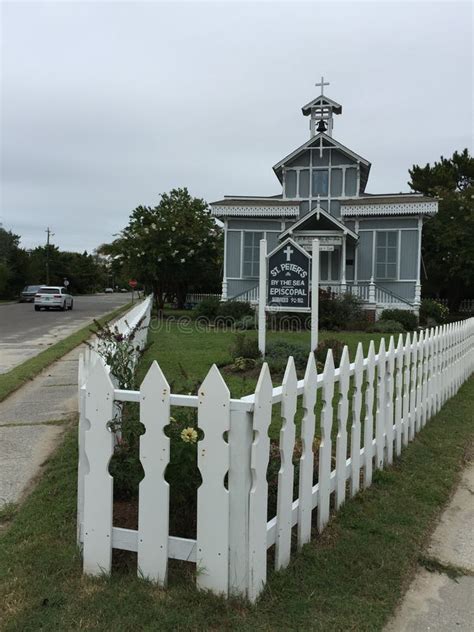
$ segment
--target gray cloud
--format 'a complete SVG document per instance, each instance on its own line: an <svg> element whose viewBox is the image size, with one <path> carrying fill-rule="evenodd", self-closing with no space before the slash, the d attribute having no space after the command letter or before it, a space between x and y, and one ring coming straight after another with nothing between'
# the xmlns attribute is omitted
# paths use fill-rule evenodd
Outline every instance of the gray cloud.
<svg viewBox="0 0 474 632"><path fill-rule="evenodd" d="M157 203L159 193L177 186L187 186L193 194L211 201L225 194L275 194L281 190L270 167L308 138L308 121L301 114L301 106L318 94L314 84L323 73L332 82L326 92L343 105L343 114L335 120L334 137L372 162L369 192L407 191L408 167L430 161L472 144L472 8L470 2L192 3L135 2L131 3L2 3L2 116L1 120L2 180L0 222L22 235L22 243L28 248L44 241L44 227L53 226L57 245L71 250L92 249L122 228L135 205Z"/></svg>

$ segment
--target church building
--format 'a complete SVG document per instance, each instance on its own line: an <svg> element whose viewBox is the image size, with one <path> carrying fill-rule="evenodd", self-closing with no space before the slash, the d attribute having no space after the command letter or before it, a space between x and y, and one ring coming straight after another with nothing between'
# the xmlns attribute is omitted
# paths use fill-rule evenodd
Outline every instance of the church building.
<svg viewBox="0 0 474 632"><path fill-rule="evenodd" d="M337 294L349 292L359 297L368 309L402 308L417 311L420 303L421 244L423 219L437 213L437 200L415 193L370 194L366 191L371 165L368 160L347 147L333 137L334 116L342 114L342 106L324 94L324 87L330 85L321 78L321 94L301 108L303 115L309 118L310 138L274 165L273 170L282 188L282 193L274 196L227 196L211 204L212 214L224 223L225 238L222 295L223 300L238 299L253 302L258 301L259 241L266 237L268 252L289 237L309 252L313 238L320 239L320 286Z"/></svg>

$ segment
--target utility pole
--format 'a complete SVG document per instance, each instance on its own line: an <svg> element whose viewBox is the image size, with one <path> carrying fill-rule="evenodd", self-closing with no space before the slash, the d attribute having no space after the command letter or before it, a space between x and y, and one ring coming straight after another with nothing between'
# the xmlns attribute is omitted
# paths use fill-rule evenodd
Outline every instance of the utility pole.
<svg viewBox="0 0 474 632"><path fill-rule="evenodd" d="M49 226L46 230L47 235L46 250L46 285L49 285L50 281L49 266L49 255L50 237L55 235L53 234Z"/></svg>

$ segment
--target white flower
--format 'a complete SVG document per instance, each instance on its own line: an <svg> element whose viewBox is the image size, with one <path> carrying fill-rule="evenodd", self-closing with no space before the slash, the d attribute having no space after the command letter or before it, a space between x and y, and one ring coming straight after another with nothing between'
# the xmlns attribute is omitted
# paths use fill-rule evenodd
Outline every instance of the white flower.
<svg viewBox="0 0 474 632"><path fill-rule="evenodd" d="M180 436L183 441L189 443L196 443L198 438L198 436L197 432L194 428L190 427L183 429Z"/></svg>
<svg viewBox="0 0 474 632"><path fill-rule="evenodd" d="M175 231L176 230L174 226L172 226L171 229L173 231Z"/></svg>
<svg viewBox="0 0 474 632"><path fill-rule="evenodd" d="M154 231L157 227L156 223L152 223L151 226L151 227Z"/></svg>
<svg viewBox="0 0 474 632"><path fill-rule="evenodd" d="M181 261L181 263L184 263L185 262L185 258L182 258Z"/></svg>

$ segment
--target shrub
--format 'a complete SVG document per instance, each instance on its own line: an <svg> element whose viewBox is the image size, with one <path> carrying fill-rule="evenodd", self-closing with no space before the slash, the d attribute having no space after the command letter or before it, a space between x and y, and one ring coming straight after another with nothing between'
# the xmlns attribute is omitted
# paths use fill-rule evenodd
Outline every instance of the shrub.
<svg viewBox="0 0 474 632"><path fill-rule="evenodd" d="M235 323L236 328L242 330L242 331L247 330L252 330L256 329L256 324L255 315L248 315L244 316L239 320Z"/></svg>
<svg viewBox="0 0 474 632"><path fill-rule="evenodd" d="M194 310L196 317L206 318L210 320L214 320L217 316L219 312L220 304L219 298L215 297L208 297L196 306Z"/></svg>
<svg viewBox="0 0 474 632"><path fill-rule="evenodd" d="M241 357L234 358L234 362L230 369L239 372L247 371L253 369L257 366L257 359Z"/></svg>
<svg viewBox="0 0 474 632"><path fill-rule="evenodd" d="M253 309L249 302L231 301L226 301L219 304L218 316L227 318L231 318L237 321L241 319L246 316L251 316L255 313Z"/></svg>
<svg viewBox="0 0 474 632"><path fill-rule="evenodd" d="M315 353L317 361L324 365L326 358L327 353L330 348L332 350L335 366L338 367L341 359L343 350L346 343L343 342L336 339L326 339L321 341L318 345Z"/></svg>
<svg viewBox="0 0 474 632"><path fill-rule="evenodd" d="M345 294L341 296L337 296L328 291L320 290L319 299L319 325L321 329L337 330L345 328L346 324L351 321L358 321L364 319L364 313L361 300L350 294Z"/></svg>
<svg viewBox="0 0 474 632"><path fill-rule="evenodd" d="M421 302L419 314L420 323L425 325L440 324L445 323L449 315L449 308L434 299L424 298Z"/></svg>
<svg viewBox="0 0 474 632"><path fill-rule="evenodd" d="M371 326L368 330L369 332L378 333L403 333L406 331L403 325L399 321L391 320L379 320Z"/></svg>
<svg viewBox="0 0 474 632"><path fill-rule="evenodd" d="M270 312L268 319L268 329L275 331L302 331L309 330L310 328L311 317L305 313L283 312Z"/></svg>
<svg viewBox="0 0 474 632"><path fill-rule="evenodd" d="M244 333L239 333L235 335L233 344L229 350L231 356L234 361L238 358L247 358L256 359L260 357L261 355L258 345L258 341L254 338L250 338Z"/></svg>
<svg viewBox="0 0 474 632"><path fill-rule="evenodd" d="M268 344L266 350L265 358L268 363L270 368L275 372L281 372L285 369L289 356L293 356L295 364L297 370L304 370L306 367L309 353L307 348L302 345L293 344L285 341L276 341Z"/></svg>
<svg viewBox="0 0 474 632"><path fill-rule="evenodd" d="M385 309L382 313L379 320L392 321L397 321L402 324L406 331L412 331L416 329L418 325L418 319L415 313L411 312L407 310L399 309Z"/></svg>

